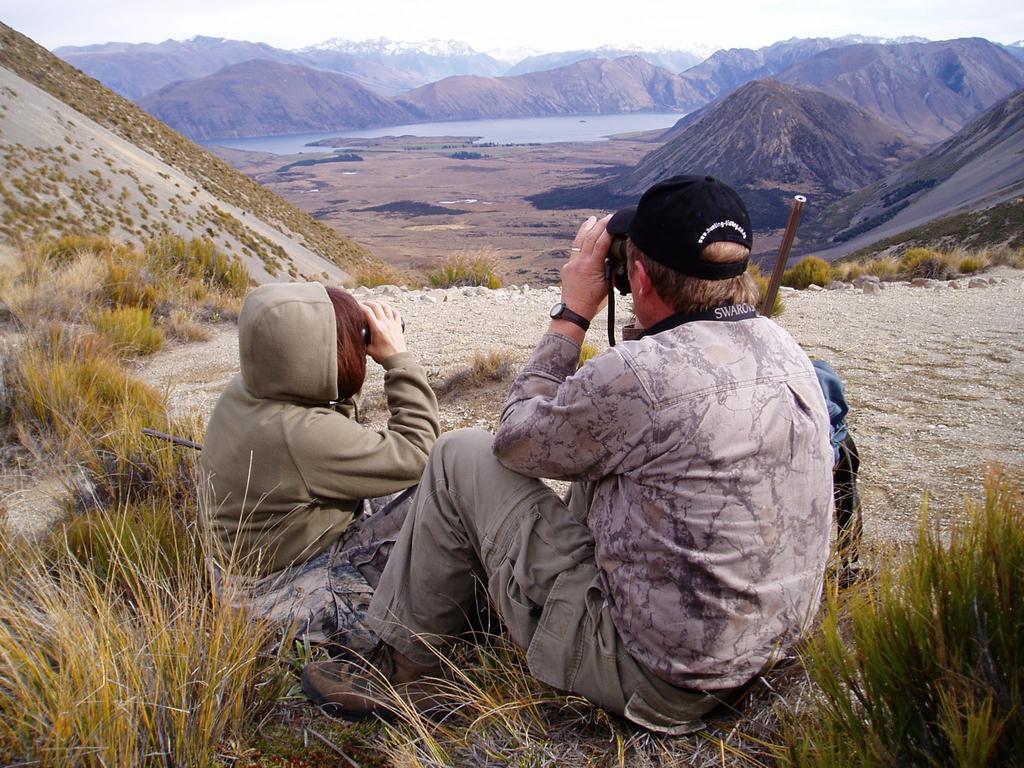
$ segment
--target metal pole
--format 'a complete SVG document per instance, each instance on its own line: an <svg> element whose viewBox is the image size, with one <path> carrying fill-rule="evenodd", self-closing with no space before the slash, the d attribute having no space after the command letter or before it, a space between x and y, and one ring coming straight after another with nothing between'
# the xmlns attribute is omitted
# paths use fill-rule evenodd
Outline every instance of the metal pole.
<svg viewBox="0 0 1024 768"><path fill-rule="evenodd" d="M767 317L771 316L777 294L788 257L789 252L795 239L796 231L799 226L806 197L802 195L796 195L793 200L793 204L788 222L785 230L776 261L760 311L761 315Z"/></svg>

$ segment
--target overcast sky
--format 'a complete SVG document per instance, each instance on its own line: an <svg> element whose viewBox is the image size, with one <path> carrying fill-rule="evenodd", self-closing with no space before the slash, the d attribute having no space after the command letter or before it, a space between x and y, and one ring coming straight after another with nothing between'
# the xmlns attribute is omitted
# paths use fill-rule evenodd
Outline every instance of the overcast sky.
<svg viewBox="0 0 1024 768"><path fill-rule="evenodd" d="M853 33L887 37L914 35L936 40L975 35L1006 44L1024 39L1024 2L1017 0L745 0L682 2L675 0L368 0L357 2L341 0L81 0L0 0L0 20L49 48L114 41L150 42L204 35L263 42L284 48L300 48L335 36L355 40L382 37L412 42L432 38L464 40L478 50L525 47L547 51L580 49L608 44L674 48L758 47L791 37L840 36Z"/></svg>

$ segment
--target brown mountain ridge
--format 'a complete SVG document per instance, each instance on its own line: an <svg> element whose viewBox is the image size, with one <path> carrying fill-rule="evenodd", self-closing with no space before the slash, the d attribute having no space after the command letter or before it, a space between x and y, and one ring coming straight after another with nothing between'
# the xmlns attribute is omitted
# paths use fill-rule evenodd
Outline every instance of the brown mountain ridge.
<svg viewBox="0 0 1024 768"><path fill-rule="evenodd" d="M408 121L409 113L400 106L370 90L346 75L268 60L254 60L232 65L206 77L171 84L138 101L144 109L191 138L202 140L214 138L322 132L339 129L395 124Z"/></svg>
<svg viewBox="0 0 1024 768"><path fill-rule="evenodd" d="M814 193L818 205L824 200L834 200L884 176L894 168L919 156L924 150L854 104L807 88L798 88L770 79L749 83L703 111L703 115L666 144L646 156L633 170L608 186L616 195L637 196L653 183L676 174L708 173L744 189L754 208L756 228L773 228L786 211L783 200L794 192Z"/></svg>
<svg viewBox="0 0 1024 768"><path fill-rule="evenodd" d="M823 51L788 68L777 75L777 79L792 85L812 87L836 97L852 101L916 142L935 143L947 139L982 112L1024 84L1024 64L999 46L981 38L966 38L938 42L891 45L855 45Z"/></svg>

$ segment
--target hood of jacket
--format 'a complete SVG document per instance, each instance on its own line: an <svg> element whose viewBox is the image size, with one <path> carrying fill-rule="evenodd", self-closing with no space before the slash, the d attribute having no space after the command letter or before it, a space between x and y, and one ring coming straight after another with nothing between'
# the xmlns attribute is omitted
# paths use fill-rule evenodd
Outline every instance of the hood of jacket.
<svg viewBox="0 0 1024 768"><path fill-rule="evenodd" d="M266 284L251 291L246 297L238 320L239 336L240 370L246 388L254 397L324 404L337 398L337 327L334 309L323 285L314 283Z"/></svg>

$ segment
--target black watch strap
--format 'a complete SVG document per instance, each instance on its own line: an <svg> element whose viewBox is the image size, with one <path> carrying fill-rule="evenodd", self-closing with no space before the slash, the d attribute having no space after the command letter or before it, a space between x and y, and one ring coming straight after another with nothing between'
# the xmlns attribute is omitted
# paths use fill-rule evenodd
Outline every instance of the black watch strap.
<svg viewBox="0 0 1024 768"><path fill-rule="evenodd" d="M560 319L572 322L586 331L590 326L590 321L570 309L562 302L558 302L551 308L550 317L553 319Z"/></svg>

